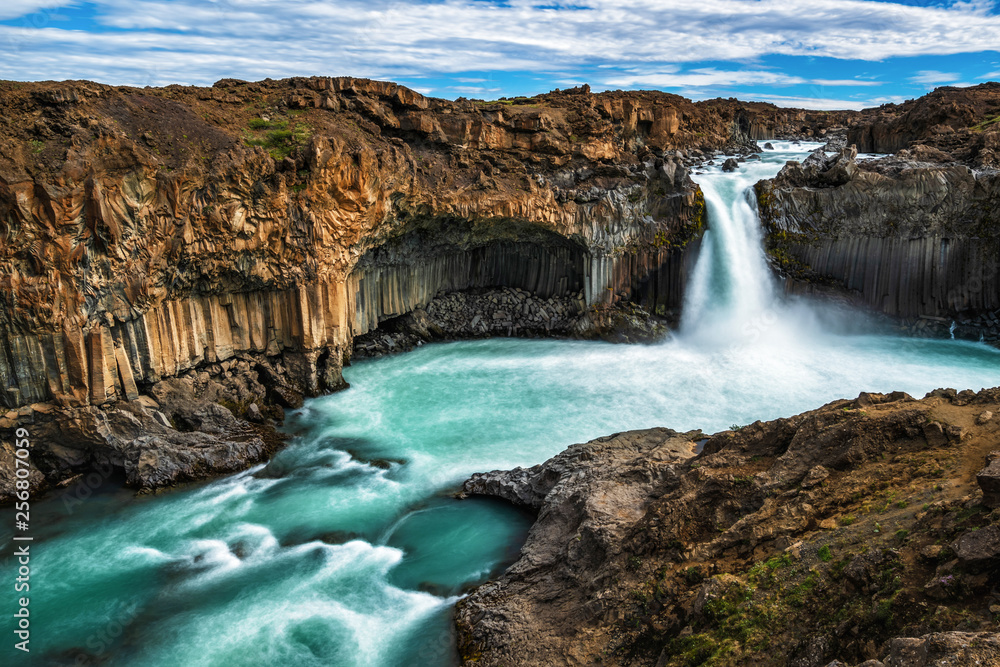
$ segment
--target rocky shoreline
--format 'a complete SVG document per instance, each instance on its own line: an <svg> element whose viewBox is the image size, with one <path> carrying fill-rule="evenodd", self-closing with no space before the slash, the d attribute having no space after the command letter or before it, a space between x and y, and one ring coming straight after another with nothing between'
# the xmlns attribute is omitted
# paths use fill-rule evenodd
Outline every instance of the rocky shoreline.
<svg viewBox="0 0 1000 667"><path fill-rule="evenodd" d="M1000 635L996 628L1000 563L1000 418L1000 388L980 392L939 390L918 401L905 394L865 394L787 419L756 423L710 436L659 429L618 434L575 446L535 468L477 474L464 484L465 494L496 496L539 513L518 560L498 580L483 585L459 602L457 620L462 663L470 665L792 665L796 667L982 665L1000 662Z"/></svg>
<svg viewBox="0 0 1000 667"><path fill-rule="evenodd" d="M408 351L429 342L501 337L600 339L617 343L651 343L664 340L676 324L676 318L654 316L640 307L627 303L587 307L581 293L562 298L556 297L542 299L518 287L446 293L433 299L427 306L382 323L376 330L354 339L353 358L369 358Z"/></svg>
<svg viewBox="0 0 1000 667"><path fill-rule="evenodd" d="M122 472L125 485L145 493L243 470L272 456L288 438L276 428L284 420L284 410L300 408L304 397L295 387L281 362L249 356L241 356L153 384L132 400L120 400L97 406L62 406L50 403L39 403L6 412L0 419L0 430L27 429L32 443L29 480L32 497L37 498L48 491L63 487L95 470ZM11 503L15 495L14 450L6 438L0 450L0 504Z"/></svg>

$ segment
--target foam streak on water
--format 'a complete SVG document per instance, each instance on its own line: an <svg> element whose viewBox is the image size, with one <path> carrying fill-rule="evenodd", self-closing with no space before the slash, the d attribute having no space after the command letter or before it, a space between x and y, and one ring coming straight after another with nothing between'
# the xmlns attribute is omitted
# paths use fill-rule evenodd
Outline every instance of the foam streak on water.
<svg viewBox="0 0 1000 667"><path fill-rule="evenodd" d="M107 485L81 504L66 505L60 496L33 506L33 525L41 526L32 549L32 653L28 664L73 664L79 656L108 665L333 665L342 666L451 665L455 656L449 613L457 597L513 557L531 519L500 503L453 500L449 495L471 472L539 463L573 443L624 430L655 426L715 431L756 420L791 415L861 391L903 390L918 395L940 386L978 388L1000 384L1000 352L979 344L830 333L823 311L807 303L782 303L767 282L755 220L742 192L754 180L774 174L792 150L765 154L765 163L748 163L740 173L698 175L709 202L710 230L688 300L684 334L654 346L618 346L594 342L490 340L424 346L404 355L359 363L345 370L350 390L311 401L289 421L298 438L266 465L209 483L141 500Z"/></svg>

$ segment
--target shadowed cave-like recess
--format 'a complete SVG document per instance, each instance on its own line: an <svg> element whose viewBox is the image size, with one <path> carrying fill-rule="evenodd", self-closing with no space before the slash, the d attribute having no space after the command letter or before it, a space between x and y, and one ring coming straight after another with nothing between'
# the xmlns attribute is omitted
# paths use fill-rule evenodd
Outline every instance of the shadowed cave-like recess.
<svg viewBox="0 0 1000 667"><path fill-rule="evenodd" d="M568 299L577 303L581 313L586 306L615 304L627 300L660 315L669 315L679 309L687 273L687 254L682 250L654 248L621 252L611 256L593 254L579 241L537 228L519 229L516 238L480 243L462 243L423 231L411 232L368 251L359 261L349 279L348 292L353 295L353 334L359 336L375 331L380 324L428 305L437 297L455 292L478 292L507 288L523 291L538 299Z"/></svg>

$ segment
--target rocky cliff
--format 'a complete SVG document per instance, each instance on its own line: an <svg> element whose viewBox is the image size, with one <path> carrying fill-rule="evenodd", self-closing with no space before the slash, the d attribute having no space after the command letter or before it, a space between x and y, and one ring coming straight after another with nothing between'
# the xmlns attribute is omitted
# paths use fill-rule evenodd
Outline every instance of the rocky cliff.
<svg viewBox="0 0 1000 667"><path fill-rule="evenodd" d="M1000 389L979 392L938 390L918 401L905 394L865 394L790 418L749 425L710 436L659 429L619 434L575 446L535 468L477 474L464 484L465 493L498 497L538 512L519 560L495 581L482 585L458 604L457 623L463 665L592 665L846 667L920 667L1000 664L1000 635L996 631L1000 577L1000 453L993 452L1000 437Z"/></svg>
<svg viewBox="0 0 1000 667"><path fill-rule="evenodd" d="M848 292L854 302L901 321L910 334L946 336L953 330L956 336L973 340L1000 341L1000 147L1000 83L992 82L966 88L942 87L917 100L865 110L847 120L846 147L836 156L813 155L801 164L791 163L774 179L757 184L757 198L773 264L786 278L789 291L828 292L830 287ZM877 159L857 156L857 151L895 154Z"/></svg>
<svg viewBox="0 0 1000 667"><path fill-rule="evenodd" d="M922 97L899 104L888 104L865 110L851 120L846 143L856 145L861 152L892 153L918 145L934 149L976 168L1000 168L1000 82L989 82L980 85L962 88L942 87Z"/></svg>
<svg viewBox="0 0 1000 667"><path fill-rule="evenodd" d="M855 294L856 301L875 311L904 321L914 333L947 335L952 321L958 321L957 335L974 340L999 340L1000 296L1000 173L992 169L974 169L922 145L879 160L859 160L853 147L828 158L817 152L801 164L789 163L775 179L756 184L758 206L767 235L767 248L776 267L788 278L788 289L795 291L833 285Z"/></svg>
<svg viewBox="0 0 1000 667"><path fill-rule="evenodd" d="M298 403L287 397L342 388L341 368L354 339L447 293L503 289L590 308L628 300L662 314L679 305L686 272L685 247L695 247L704 223L701 193L688 177L688 167L716 150L746 151L775 134L819 136L842 118L725 99L694 103L674 95L644 92L591 94L586 87L527 98L486 101L432 99L395 84L348 78L310 78L252 83L224 79L211 88L118 88L86 82L0 84L0 233L0 404L9 407L0 427L70 418L65 410L84 410L148 396L160 381L182 377L192 401L206 394L223 401L242 419ZM87 452L89 436L70 440ZM521 330L512 322L493 334ZM73 455L71 468L88 459Z"/></svg>

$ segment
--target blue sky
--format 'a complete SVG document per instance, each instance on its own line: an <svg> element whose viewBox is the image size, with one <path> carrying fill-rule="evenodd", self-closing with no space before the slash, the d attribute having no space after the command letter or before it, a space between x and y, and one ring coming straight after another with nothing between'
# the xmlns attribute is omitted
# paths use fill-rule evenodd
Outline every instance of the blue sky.
<svg viewBox="0 0 1000 667"><path fill-rule="evenodd" d="M660 89L697 99L729 96L818 109L859 108L917 97L940 85L967 85L1000 78L1000 1L941 2L862 0L572 0L442 0L405 2L382 0L5 0L0 5L0 78L18 80L85 79L138 86L176 83L206 85L226 76L251 80L299 75L347 75L394 80L433 96L488 98L532 94L589 82L594 89Z"/></svg>

